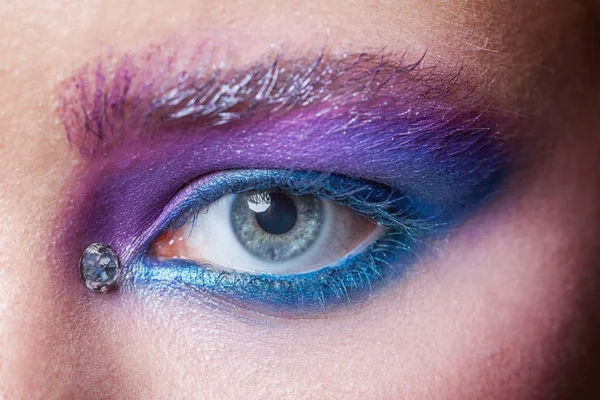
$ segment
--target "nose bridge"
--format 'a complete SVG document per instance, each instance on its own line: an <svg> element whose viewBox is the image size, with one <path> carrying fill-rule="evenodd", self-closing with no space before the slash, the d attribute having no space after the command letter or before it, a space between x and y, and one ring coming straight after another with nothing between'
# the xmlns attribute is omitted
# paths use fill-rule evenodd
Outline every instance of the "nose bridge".
<svg viewBox="0 0 600 400"><path fill-rule="evenodd" d="M117 398L123 374L119 370L118 358L114 353L102 319L108 311L102 309L102 304L106 304L107 299L94 299L95 294L87 295L82 282L79 288L77 271L55 269L44 263L45 258L29 253L30 263L20 263L17 274L13 263L0 265L0 399L64 399ZM66 281L70 278L72 283L60 285Z"/></svg>
<svg viewBox="0 0 600 400"><path fill-rule="evenodd" d="M78 260L80 256L70 241L57 242L73 227L60 224L65 204L69 204L70 196L64 192L65 183L69 178L72 159L56 154L65 152L65 147L53 148L43 140L52 129L42 130L32 116L11 109L8 114L16 116L17 122L7 123L0 113L0 399L83 399L103 397L117 398L123 374L119 371L118 357L111 348L110 324L102 324L103 318L112 314L107 305L117 303L99 299L86 288L80 278ZM29 132L35 136L35 141L20 132Z"/></svg>
<svg viewBox="0 0 600 400"><path fill-rule="evenodd" d="M59 325L65 322L60 314L74 305L65 306L65 292L60 283L64 276L56 273L57 269L51 267L48 255L52 236L52 225L56 210L55 203L59 195L63 169L57 168L58 163L44 165L40 160L58 161L56 149L45 140L54 127L38 116L49 114L42 99L46 96L31 70L35 66L3 51L2 61L6 67L1 71L8 74L21 68L21 73L28 79L16 79L9 75L2 75L0 126L0 399L56 398L57 391L64 387L62 378L68 369L66 346L70 339L61 335L66 328ZM27 95L12 97L16 93L27 93ZM70 160L64 160L67 167ZM37 105L29 105L28 100Z"/></svg>
<svg viewBox="0 0 600 400"><path fill-rule="evenodd" d="M59 339L59 334L65 327L60 327L60 307L56 307L57 301L50 292L48 285L51 274L44 270L46 266L31 253L27 255L31 258L27 262L24 255L13 253L13 257L3 259L0 268L0 383L1 393L7 398L53 398L53 391L61 386L61 376L65 377L66 367L64 349ZM63 336L68 340L69 334Z"/></svg>

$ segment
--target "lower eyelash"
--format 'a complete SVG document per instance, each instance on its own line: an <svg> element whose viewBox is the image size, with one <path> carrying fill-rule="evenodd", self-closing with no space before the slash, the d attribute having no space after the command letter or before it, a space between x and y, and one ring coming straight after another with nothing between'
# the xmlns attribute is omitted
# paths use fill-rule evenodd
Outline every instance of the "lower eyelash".
<svg viewBox="0 0 600 400"><path fill-rule="evenodd" d="M309 273L284 276L266 275L256 275L244 272L226 271L214 269L209 266L181 259L163 260L149 258L142 260L143 268L135 274L137 284L166 285L171 287L186 286L218 297L246 308L255 308L304 313L324 313L335 307L366 299L376 290L393 278L401 277L409 268L420 242L400 232L388 232L378 239L362 252L346 259L339 264Z"/></svg>

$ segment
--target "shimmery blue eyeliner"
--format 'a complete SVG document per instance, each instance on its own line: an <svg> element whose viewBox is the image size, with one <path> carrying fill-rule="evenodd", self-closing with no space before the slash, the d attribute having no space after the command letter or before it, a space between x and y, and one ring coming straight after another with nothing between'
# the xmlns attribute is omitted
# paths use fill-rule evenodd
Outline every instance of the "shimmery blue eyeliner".
<svg viewBox="0 0 600 400"><path fill-rule="evenodd" d="M151 285L155 287L185 287L224 298L238 304L274 308L278 310L310 312L327 310L337 305L349 303L368 295L390 278L404 275L425 240L445 230L460 218L454 207L431 207L406 193L380 184L340 175L301 171L267 170L237 170L219 173L203 178L186 188L174 199L157 224L148 233L145 245L140 247L140 252L131 259L132 269L130 275L135 285ZM192 261L179 259L159 260L148 252L149 245L161 232L181 226L188 221L196 219L200 211L227 193L238 193L250 190L265 190L275 187L283 189L294 195L311 195L332 200L341 205L346 206L384 226L387 231L363 251L340 261L336 264L310 273L287 275L253 274L221 270L217 266L201 265Z"/></svg>
<svg viewBox="0 0 600 400"><path fill-rule="evenodd" d="M168 287L183 286L218 296L242 307L259 309L265 307L280 311L323 312L341 304L348 304L368 296L386 280L394 276L399 276L406 271L414 238L396 233L387 233L358 255L349 257L338 264L309 273L283 276L262 274L256 275L232 271L220 271L208 265L200 265L189 261L176 259L160 261L150 258L143 260L144 266L135 273L136 284L149 284L157 287L164 286ZM402 257L406 262L399 262Z"/></svg>

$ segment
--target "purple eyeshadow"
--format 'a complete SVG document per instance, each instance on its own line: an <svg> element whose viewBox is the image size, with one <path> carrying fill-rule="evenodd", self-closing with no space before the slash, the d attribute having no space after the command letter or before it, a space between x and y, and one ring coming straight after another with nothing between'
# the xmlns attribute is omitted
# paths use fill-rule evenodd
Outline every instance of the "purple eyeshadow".
<svg viewBox="0 0 600 400"><path fill-rule="evenodd" d="M69 260L79 254L90 242L107 242L124 257L135 253L143 235L179 191L198 177L220 170L261 168L331 172L380 183L405 192L433 208L442 208L451 213L470 208L494 192L510 167L509 153L501 139L500 126L506 126L481 103L468 96L458 96L459 89L451 74L419 70L417 65L404 66L390 56L380 57L362 55L330 60L321 57L310 62L277 60L260 64L244 71L224 72L205 77L173 71L172 63L160 61L160 67L144 64L144 59L125 58L113 72L106 71L101 62L94 68L86 67L66 82L62 90L61 116L70 141L86 160L86 166L74 176L69 192L74 199L64 210L60 226ZM167 86L160 74L174 78L175 85Z"/></svg>

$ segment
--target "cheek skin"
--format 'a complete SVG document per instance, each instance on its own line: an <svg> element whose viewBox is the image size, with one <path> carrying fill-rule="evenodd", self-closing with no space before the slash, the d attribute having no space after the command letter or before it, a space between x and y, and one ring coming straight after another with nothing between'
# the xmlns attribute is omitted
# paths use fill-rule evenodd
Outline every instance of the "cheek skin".
<svg viewBox="0 0 600 400"><path fill-rule="evenodd" d="M571 364L582 361L578 354L588 351L584 341L586 317L580 310L581 302L591 300L584 281L598 280L593 268L598 255L592 241L598 236L597 228L589 223L599 216L597 204L600 193L585 180L596 161L593 150L565 147L559 155L534 172L540 184L529 186L499 202L464 226L460 233L438 246L440 252L426 260L407 281L376 297L370 304L319 320L291 321L253 317L246 320L226 315L186 298L162 298L148 292L136 299L130 297L102 328L102 337L112 337L105 349L128 375L129 389L143 394L176 392L187 398L202 393L205 398L234 398L243 392L250 398L313 398L316 392L322 398L545 399L559 390ZM579 164L570 163L573 154L578 154Z"/></svg>
<svg viewBox="0 0 600 400"><path fill-rule="evenodd" d="M499 397L532 399L554 397L560 389L569 394L568 398L578 398L573 389L564 386L571 375L573 366L587 361L593 346L588 337L593 316L586 312L598 302L592 286L598 281L597 264L598 248L595 244L599 235L596 222L600 214L598 206L599 190L584 178L598 163L592 149L566 149L548 164L538 167L544 178L543 183L527 189L520 201L488 219L486 226L476 227L457 239L457 248L468 249L464 254L450 252L436 276L452 295L444 298L446 312L434 317L438 330L445 326L456 329L455 339L444 356L444 369L464 371L460 376L464 392L473 395L473 387L479 387L482 393L489 393ZM580 165L572 164L572 154L577 154ZM594 373L591 369L582 373L578 378Z"/></svg>

